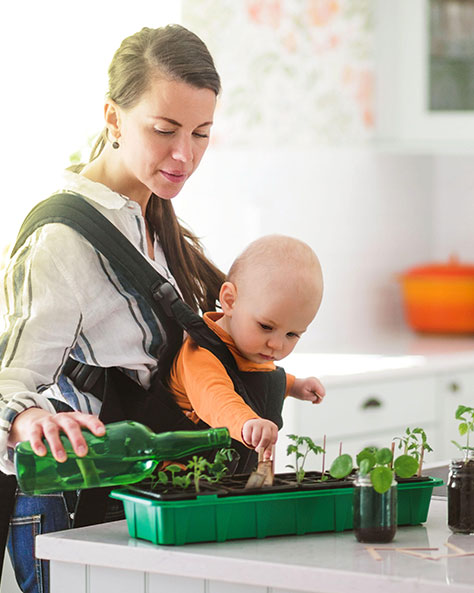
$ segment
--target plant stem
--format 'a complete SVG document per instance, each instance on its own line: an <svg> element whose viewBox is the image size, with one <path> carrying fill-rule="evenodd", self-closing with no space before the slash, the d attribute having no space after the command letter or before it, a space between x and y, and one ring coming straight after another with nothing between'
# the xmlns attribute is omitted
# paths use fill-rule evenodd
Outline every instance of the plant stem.
<svg viewBox="0 0 474 593"><path fill-rule="evenodd" d="M424 445L422 445L421 450L418 468L417 475L419 477L421 476L422 468L424 453Z"/></svg>
<svg viewBox="0 0 474 593"><path fill-rule="evenodd" d="M470 449L469 444L469 436L470 432L469 427L468 425L466 444L467 445L466 447L465 458L465 462L467 462L469 458Z"/></svg>
<svg viewBox="0 0 474 593"><path fill-rule="evenodd" d="M323 478L324 475L325 467L325 458L326 452L325 454L326 448L326 434L324 434L323 441L323 451L324 449L322 460L322 470L321 474Z"/></svg>

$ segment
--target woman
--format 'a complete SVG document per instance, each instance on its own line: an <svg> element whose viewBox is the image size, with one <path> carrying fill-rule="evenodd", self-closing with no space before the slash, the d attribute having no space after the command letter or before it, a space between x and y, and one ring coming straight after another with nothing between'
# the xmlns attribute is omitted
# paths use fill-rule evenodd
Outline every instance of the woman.
<svg viewBox="0 0 474 593"><path fill-rule="evenodd" d="M47 452L41 439L45 438L57 460L64 459L65 453L58 435L65 433L79 456L86 453L81 427L101 436L105 428L97 416L101 402L89 393L83 393L62 371L68 357L92 366L118 367L147 389L167 339L157 318L86 240L65 225L49 224L36 231L11 260L5 280L8 328L0 340L0 416L0 470L12 474L11 449L18 441L29 440L39 456ZM145 29L125 39L116 53L109 68L109 90L104 110L105 127L88 163L78 172L66 172L62 190L81 194L103 214L141 251L161 274L167 278L195 310L213 308L224 275L206 259L196 238L178 224L171 202L196 169L208 145L220 80L207 48L199 38L182 27L175 25L159 29ZM67 528L73 502L63 496L29 497L18 495L9 548L16 574L24 593L48 592L48 565L34 559L33 534ZM66 403L76 411L56 413L57 402Z"/></svg>

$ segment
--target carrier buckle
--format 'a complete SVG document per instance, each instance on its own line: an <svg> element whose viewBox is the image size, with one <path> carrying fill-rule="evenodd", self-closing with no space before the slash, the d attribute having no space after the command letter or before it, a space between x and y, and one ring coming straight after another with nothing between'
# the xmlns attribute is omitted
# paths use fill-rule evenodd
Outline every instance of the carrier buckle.
<svg viewBox="0 0 474 593"><path fill-rule="evenodd" d="M174 317L173 313L172 308L175 302L181 300L181 299L175 288L168 282L164 282L160 284L156 284L152 287L152 291L153 297L156 301L160 303L166 315L171 318Z"/></svg>

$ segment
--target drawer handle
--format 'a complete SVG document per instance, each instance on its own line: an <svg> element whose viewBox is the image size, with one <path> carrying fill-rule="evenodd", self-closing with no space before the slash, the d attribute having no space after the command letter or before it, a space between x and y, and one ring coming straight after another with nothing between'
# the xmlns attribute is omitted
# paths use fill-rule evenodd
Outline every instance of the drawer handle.
<svg viewBox="0 0 474 593"><path fill-rule="evenodd" d="M363 402L361 406L363 410L378 408L382 407L382 403L380 399L376 397L373 396L368 398L365 402Z"/></svg>

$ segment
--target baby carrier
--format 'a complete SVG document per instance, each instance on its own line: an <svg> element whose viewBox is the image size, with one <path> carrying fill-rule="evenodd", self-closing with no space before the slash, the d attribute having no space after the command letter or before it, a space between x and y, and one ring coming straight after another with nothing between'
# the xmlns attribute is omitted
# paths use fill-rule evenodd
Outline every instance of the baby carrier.
<svg viewBox="0 0 474 593"><path fill-rule="evenodd" d="M282 425L281 413L286 385L286 376L282 368L265 372L242 372L225 344L181 298L173 286L157 272L119 230L79 194L69 192L55 195L37 205L25 219L12 252L13 255L35 230L48 223L66 224L81 234L107 259L114 270L126 278L131 285L145 300L158 317L166 335L166 347L159 357L158 368L147 391L117 368L105 368L89 366L69 358L63 370L80 390L91 393L103 401L99 417L106 423L126 419L142 422L156 432L202 429L208 427L204 422L194 423L183 413L166 386L166 380L172 363L182 343L183 329L200 346L209 350L220 360L233 383L236 391L257 414L273 421L280 429ZM74 527L103 522L109 489L97 488L81 491L74 516ZM0 473L0 571L2 565L9 520L14 506L16 478ZM240 458L236 471L244 473L252 470L257 461L255 453L236 440L231 445L238 451ZM62 402L52 401L56 408L63 411L66 405Z"/></svg>

